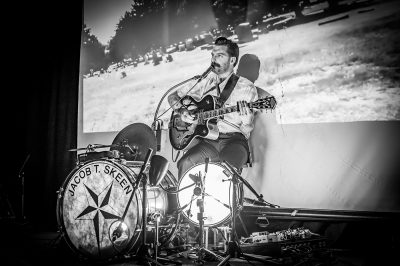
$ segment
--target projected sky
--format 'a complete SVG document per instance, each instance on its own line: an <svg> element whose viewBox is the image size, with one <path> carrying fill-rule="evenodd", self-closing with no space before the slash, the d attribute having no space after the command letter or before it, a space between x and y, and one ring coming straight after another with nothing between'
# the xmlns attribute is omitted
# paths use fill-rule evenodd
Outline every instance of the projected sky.
<svg viewBox="0 0 400 266"><path fill-rule="evenodd" d="M103 45L105 45L110 41L111 37L115 35L116 26L119 20L125 13L125 12L130 10L132 2L132 0L119 0L115 1L105 0L84 0L84 22L88 27L92 29L92 32Z"/></svg>
<svg viewBox="0 0 400 266"><path fill-rule="evenodd" d="M210 65L212 40L222 34L239 42L240 55L248 53L257 55L261 62L260 74L255 84L277 97L276 122L283 124L400 120L400 98L398 65L400 60L399 41L400 9L395 2L381 1L374 4L359 6L348 5L336 13L320 12L309 7L300 14L289 9L271 8L261 4L265 1L256 1L250 6L231 6L212 0L213 6L207 1L134 1L147 4L132 6L133 1L121 0L85 1L84 21L86 26L83 35L81 73L83 77L83 132L101 132L118 131L130 124L139 122L151 125L157 107L162 97L172 86L201 73ZM165 100L158 113L167 124L171 115ZM250 39L243 39L238 30L250 32ZM195 81L185 85L191 86Z"/></svg>

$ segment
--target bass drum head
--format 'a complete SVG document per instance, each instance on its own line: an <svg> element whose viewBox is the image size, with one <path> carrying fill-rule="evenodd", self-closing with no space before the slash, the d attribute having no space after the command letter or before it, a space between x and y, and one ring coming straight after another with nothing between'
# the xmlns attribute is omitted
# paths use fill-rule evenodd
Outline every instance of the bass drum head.
<svg viewBox="0 0 400 266"><path fill-rule="evenodd" d="M91 161L74 169L66 179L59 193L57 204L57 215L58 223L69 246L79 254L88 259L101 260L109 259L128 251L137 243L140 232L142 207L140 189L134 190L133 185L136 179L136 174L127 167L110 160L104 159Z"/></svg>
<svg viewBox="0 0 400 266"><path fill-rule="evenodd" d="M178 194L177 198L178 202L178 207L182 209L183 216L188 219L188 221L196 226L199 226L197 215L200 211L197 201L202 196L195 196L194 189L196 188L195 181L199 176L203 177L205 186L204 207L204 226L209 227L220 226L228 221L231 213L230 208L232 201L232 186L230 181L231 173L218 163L210 162L208 165L207 175L205 172L205 163L198 164L187 170L180 180L178 186ZM243 187L239 185L238 194L238 203L242 202Z"/></svg>

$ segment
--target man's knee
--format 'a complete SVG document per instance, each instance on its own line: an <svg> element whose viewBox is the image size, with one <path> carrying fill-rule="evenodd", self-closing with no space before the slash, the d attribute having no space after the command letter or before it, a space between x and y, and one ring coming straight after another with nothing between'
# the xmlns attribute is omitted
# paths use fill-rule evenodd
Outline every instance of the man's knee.
<svg viewBox="0 0 400 266"><path fill-rule="evenodd" d="M226 152L222 152L220 155L221 162L222 161L226 161L233 165L236 169L242 168L247 161L248 159L248 151L244 148L240 148L233 152L232 151Z"/></svg>
<svg viewBox="0 0 400 266"><path fill-rule="evenodd" d="M177 165L179 173L179 178L181 178L183 174L196 164L195 160L194 162L192 156L183 156L179 161L178 159Z"/></svg>

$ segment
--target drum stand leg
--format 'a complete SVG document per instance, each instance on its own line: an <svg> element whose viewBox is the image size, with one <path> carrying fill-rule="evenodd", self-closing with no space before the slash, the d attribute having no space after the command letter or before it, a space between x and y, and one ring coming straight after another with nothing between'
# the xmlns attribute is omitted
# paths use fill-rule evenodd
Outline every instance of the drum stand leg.
<svg viewBox="0 0 400 266"><path fill-rule="evenodd" d="M182 263L173 261L168 259L162 258L157 258L157 245L155 248L155 258L151 257L149 250L149 246L146 241L147 221L147 175L143 174L142 177L143 192L142 209L142 236L141 240L142 242L136 256L139 261L142 265L164 265L161 263L172 263L178 265ZM155 232L157 238L156 242L158 245L158 220L156 228L157 232Z"/></svg>
<svg viewBox="0 0 400 266"><path fill-rule="evenodd" d="M240 246L237 239L236 228L236 219L238 207L237 196L237 191L238 187L239 179L237 172L232 169L231 170L233 173L231 182L233 183L232 203L231 212L231 223L232 229L231 238L228 244L227 256L217 265L219 266L224 265L228 263L231 258L239 258L248 261L252 260L262 262L266 265L272 264L276 264L269 260L248 254L242 253Z"/></svg>
<svg viewBox="0 0 400 266"><path fill-rule="evenodd" d="M152 263L156 264L157 265L162 265L152 258L149 252L149 247L147 243L146 244L147 218L147 175L143 174L142 175L142 183L143 187L142 192L143 190L142 209L142 224L141 235L142 233L141 240L141 245L137 253L136 257L142 265L152 265Z"/></svg>
<svg viewBox="0 0 400 266"><path fill-rule="evenodd" d="M197 257L195 261L193 261L197 264L204 264L204 253L206 253L212 256L218 260L218 261L222 261L223 257L218 255L204 247L204 235L203 237L204 231L204 215L203 217L204 211L204 189L203 187L202 198L197 200L197 204L199 208L200 211L197 216L199 223L199 246L197 249ZM208 237L208 234L206 234L206 237Z"/></svg>

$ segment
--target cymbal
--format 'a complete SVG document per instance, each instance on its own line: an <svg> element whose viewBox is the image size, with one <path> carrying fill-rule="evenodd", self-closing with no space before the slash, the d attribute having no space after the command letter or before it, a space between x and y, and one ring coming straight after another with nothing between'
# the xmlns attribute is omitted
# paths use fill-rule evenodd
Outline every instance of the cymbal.
<svg viewBox="0 0 400 266"><path fill-rule="evenodd" d="M115 138L111 144L116 145L109 149L112 150L118 150L123 156L126 160L139 161L144 161L148 150L150 147L154 152L156 149L157 142L154 131L147 125L143 123L134 123L127 126L120 131ZM118 145L120 143L126 143L129 147Z"/></svg>
<svg viewBox="0 0 400 266"><path fill-rule="evenodd" d="M67 150L69 151L73 151L88 150L93 149L106 148L116 146L118 146L114 144L110 145L94 144L93 145L89 145L86 147L71 149Z"/></svg>

